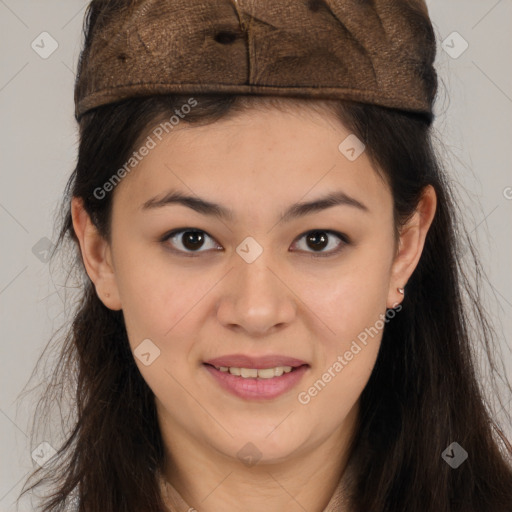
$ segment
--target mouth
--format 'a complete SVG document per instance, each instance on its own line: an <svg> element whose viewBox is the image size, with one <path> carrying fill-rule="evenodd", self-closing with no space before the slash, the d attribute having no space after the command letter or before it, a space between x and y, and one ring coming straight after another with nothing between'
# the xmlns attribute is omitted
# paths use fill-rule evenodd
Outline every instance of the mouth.
<svg viewBox="0 0 512 512"><path fill-rule="evenodd" d="M203 363L203 366L213 378L216 383L224 390L240 398L247 400L267 400L275 398L289 391L296 386L310 367L307 363L293 366L287 365L259 367L227 366L219 366L209 363Z"/></svg>
<svg viewBox="0 0 512 512"><path fill-rule="evenodd" d="M282 355L249 356L244 354L232 354L210 359L205 361L205 364L208 364L218 369L223 368L233 368L256 369L264 369L277 368L281 367L285 368L289 367L294 368L307 364L306 361L291 357Z"/></svg>
<svg viewBox="0 0 512 512"><path fill-rule="evenodd" d="M271 379L276 377L280 377L284 374L290 373L304 366L308 366L307 364L296 366L279 366L264 368L252 368L220 366L212 365L208 363L203 363L206 365L216 369L218 371L246 379Z"/></svg>

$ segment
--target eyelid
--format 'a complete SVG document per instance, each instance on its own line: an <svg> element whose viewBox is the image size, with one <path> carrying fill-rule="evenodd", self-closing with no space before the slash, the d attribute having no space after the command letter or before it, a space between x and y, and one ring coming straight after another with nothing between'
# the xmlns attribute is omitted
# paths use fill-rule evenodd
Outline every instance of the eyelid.
<svg viewBox="0 0 512 512"><path fill-rule="evenodd" d="M313 228L305 231L296 237L292 245L296 244L300 240L306 235L316 232L320 232L335 236L341 240L341 247L336 249L324 252L305 251L301 251L312 257L324 257L333 256L339 253L345 245L349 245L352 243L350 238L345 234L331 229ZM183 228L179 228L169 231L160 238L160 243L164 243L178 234L186 232L197 232L202 233L216 242L215 238L205 231L198 228L187 227ZM171 248L169 249L173 252L181 255L195 257L193 256L198 256L202 253L207 253L212 250L184 251L179 249Z"/></svg>
<svg viewBox="0 0 512 512"><path fill-rule="evenodd" d="M165 234L160 238L160 242L164 244L171 238L181 233L188 232L196 232L201 233L205 235L216 242L215 238L205 231L198 228L186 227L184 228L178 228L170 231ZM170 246L169 250L176 254L183 255L187 257L193 257L198 256L204 253L210 252L210 250L186 251L180 250Z"/></svg>
<svg viewBox="0 0 512 512"><path fill-rule="evenodd" d="M310 229L297 236L296 240L292 243L295 244L300 240L306 235L317 232L326 233L331 236L333 235L341 240L340 246L333 250L320 252L310 251L303 251L308 256L315 258L332 257L338 255L343 249L346 245L350 245L352 243L350 238L345 234L331 229L313 228L315 229Z"/></svg>

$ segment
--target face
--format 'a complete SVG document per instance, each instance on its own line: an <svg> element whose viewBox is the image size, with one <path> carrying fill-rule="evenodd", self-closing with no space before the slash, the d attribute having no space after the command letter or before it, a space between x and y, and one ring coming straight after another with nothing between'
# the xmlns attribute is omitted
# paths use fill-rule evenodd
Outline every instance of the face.
<svg viewBox="0 0 512 512"><path fill-rule="evenodd" d="M254 450L263 461L282 461L310 450L330 438L339 438L354 422L358 401L375 364L384 325L395 312L385 314L403 298L396 290L405 284L418 259L422 243L421 227L411 230L415 235L396 244L393 235L393 203L390 189L372 166L365 152L352 161L337 148L351 133L327 113L272 110L248 110L231 118L203 126L181 124L168 134L114 190L111 245L106 248L106 260L90 271L100 295L108 289L110 298L102 298L111 309L122 309L131 346L140 372L155 395L162 427L231 458L241 457L240 450ZM338 199L328 206L320 200L330 194ZM193 197L190 201L177 201L178 194Z"/></svg>

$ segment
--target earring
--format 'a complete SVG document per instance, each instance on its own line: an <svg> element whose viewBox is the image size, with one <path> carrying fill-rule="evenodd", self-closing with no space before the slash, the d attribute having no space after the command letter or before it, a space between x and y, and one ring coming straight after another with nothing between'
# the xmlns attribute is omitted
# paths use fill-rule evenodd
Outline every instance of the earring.
<svg viewBox="0 0 512 512"><path fill-rule="evenodd" d="M398 292L403 295L404 295L404 288L397 288Z"/></svg>

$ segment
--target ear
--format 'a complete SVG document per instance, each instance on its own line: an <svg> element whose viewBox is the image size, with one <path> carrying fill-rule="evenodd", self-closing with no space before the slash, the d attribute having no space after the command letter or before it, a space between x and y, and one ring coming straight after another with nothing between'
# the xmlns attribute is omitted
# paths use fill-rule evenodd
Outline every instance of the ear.
<svg viewBox="0 0 512 512"><path fill-rule="evenodd" d="M71 203L71 213L74 230L79 242L83 260L86 271L95 286L97 295L106 307L113 310L118 310L122 309L115 277L110 244L101 236L84 208L82 198L73 197Z"/></svg>
<svg viewBox="0 0 512 512"><path fill-rule="evenodd" d="M388 293L387 304L388 308L396 307L402 300L404 295L398 292L398 288L404 288L408 280L419 262L425 242L426 236L434 217L436 209L437 199L434 188L429 184L424 190L420 201L413 215L400 231L400 235L397 253L393 262L391 271L390 286Z"/></svg>

